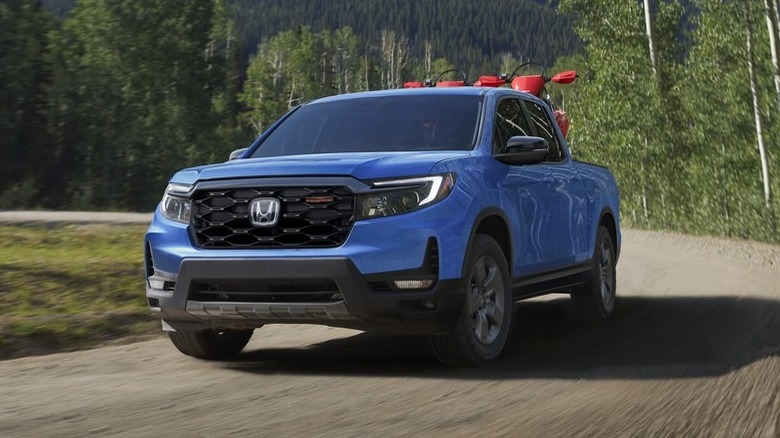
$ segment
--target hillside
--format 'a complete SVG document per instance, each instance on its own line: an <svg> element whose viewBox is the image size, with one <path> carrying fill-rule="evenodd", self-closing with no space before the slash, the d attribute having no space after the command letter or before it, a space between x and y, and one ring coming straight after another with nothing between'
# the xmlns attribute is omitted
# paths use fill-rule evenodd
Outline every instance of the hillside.
<svg viewBox="0 0 780 438"><path fill-rule="evenodd" d="M501 54L509 54L516 58L531 59L550 65L560 56L572 54L581 50L581 43L572 30L568 19L557 14L553 6L535 0L509 0L501 2L475 2L471 0L406 0L386 1L342 0L337 2L321 0L233 0L233 16L241 37L249 51L253 51L259 41L298 25L310 26L314 31L350 26L362 41L376 44L381 30L390 29L409 37L411 57L422 58L425 40L432 43L434 58L444 57L460 68L468 70L477 68L491 70L499 67Z"/></svg>
<svg viewBox="0 0 780 438"><path fill-rule="evenodd" d="M336 1L316 0L229 0L232 17L236 24L244 59L248 60L255 52L259 42L298 25L310 26L314 31L350 26L364 43L369 46L378 44L379 35L382 29L392 30L409 37L410 55L414 58L423 58L425 41L431 41L434 58L444 57L460 69L488 72L497 69L502 55L507 54L517 59L531 59L551 66L558 57L582 51L582 44L571 28L569 19L557 14L554 7L543 0L508 0L501 2L475 2L471 0L405 0L383 1L345 0ZM65 17L74 5L74 0L42 0L43 5L56 16Z"/></svg>

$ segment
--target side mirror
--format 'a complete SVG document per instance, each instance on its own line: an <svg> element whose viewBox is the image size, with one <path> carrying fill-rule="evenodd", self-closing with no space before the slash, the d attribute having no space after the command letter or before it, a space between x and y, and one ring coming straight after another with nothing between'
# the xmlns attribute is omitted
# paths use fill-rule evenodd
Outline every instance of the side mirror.
<svg viewBox="0 0 780 438"><path fill-rule="evenodd" d="M243 154L243 153L247 151L248 148L243 148L232 151L229 156L229 161L231 161L240 158Z"/></svg>
<svg viewBox="0 0 780 438"><path fill-rule="evenodd" d="M549 146L546 140L540 137L514 136L507 141L506 149L505 153L494 155L498 160L508 164L512 164L516 165L523 164L532 164L542 162L547 158L549 150Z"/></svg>

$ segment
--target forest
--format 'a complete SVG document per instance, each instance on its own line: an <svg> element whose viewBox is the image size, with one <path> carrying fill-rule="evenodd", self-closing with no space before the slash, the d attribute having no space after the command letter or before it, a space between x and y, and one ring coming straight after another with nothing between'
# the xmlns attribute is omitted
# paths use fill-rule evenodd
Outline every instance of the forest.
<svg viewBox="0 0 780 438"><path fill-rule="evenodd" d="M408 38L410 55L414 58L423 58L427 42L438 56L446 58L462 68L479 66L479 71L495 68L495 59L508 52L548 65L554 62L558 56L574 54L582 50L581 42L574 33L567 17L556 13L555 8L542 0L505 0L501 2L482 2L470 0L403 0L381 1L349 0L226 0L230 20L234 23L240 56L244 62L255 54L259 43L279 33L301 25L310 27L313 31L332 30L348 26L358 35L365 49L378 41L380 29L392 30ZM57 17L65 18L75 4L75 0L41 0L44 7Z"/></svg>
<svg viewBox="0 0 780 438"><path fill-rule="evenodd" d="M185 166L225 160L230 151L246 145L280 115L299 103L326 95L401 86L405 80L426 78L453 67L464 70L471 81L481 74L509 73L522 61L533 60L545 65L550 73L574 67L580 74L574 85L549 90L555 102L566 109L572 120L569 142L575 158L611 167L621 189L622 221L629 226L780 242L777 169L780 164L780 73L778 69L778 0L692 0L648 0L629 2L585 0L481 2L433 0L380 2L303 0L190 0L81 0L74 2L7 0L0 4L0 149L0 209L75 209L148 211L154 208L171 173Z"/></svg>

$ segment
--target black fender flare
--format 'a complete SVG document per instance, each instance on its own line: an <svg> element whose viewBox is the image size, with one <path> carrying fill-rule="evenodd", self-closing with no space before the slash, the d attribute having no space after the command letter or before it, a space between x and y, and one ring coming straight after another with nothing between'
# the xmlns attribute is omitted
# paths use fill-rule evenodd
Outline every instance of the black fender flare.
<svg viewBox="0 0 780 438"><path fill-rule="evenodd" d="M508 236L508 242L506 242L506 248L510 254L505 254L506 260L511 276L514 277L513 266L513 258L516 251L514 247L514 232L504 211L496 206L486 208L479 213L475 219L469 234L465 252L462 263L461 272L461 277L465 276L466 266L468 261L467 256L471 251L475 236L479 227L487 217L495 216L499 217L505 225ZM497 242L503 249L505 248L502 242Z"/></svg>
<svg viewBox="0 0 780 438"><path fill-rule="evenodd" d="M609 206L606 206L601 210L597 224L597 227L602 223L607 215L611 216L611 220L614 230L614 236L612 236L614 241L616 255L614 260L617 262L619 258L621 246L617 240L618 225L616 216L612 210ZM594 241L599 230L596 227L596 232L594 235Z"/></svg>

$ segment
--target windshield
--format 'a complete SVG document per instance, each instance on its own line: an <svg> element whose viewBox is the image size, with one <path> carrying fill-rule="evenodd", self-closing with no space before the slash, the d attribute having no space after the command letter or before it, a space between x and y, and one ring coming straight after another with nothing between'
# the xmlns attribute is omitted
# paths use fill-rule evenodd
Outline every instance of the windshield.
<svg viewBox="0 0 780 438"><path fill-rule="evenodd" d="M258 157L343 152L424 151L431 150L469 150L473 148L476 135L482 97L462 95L396 95L398 96L367 97L309 104L302 107L293 113L272 132L251 156Z"/></svg>

